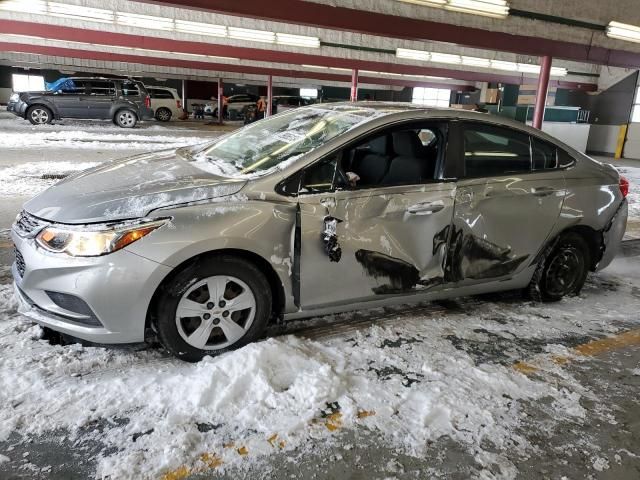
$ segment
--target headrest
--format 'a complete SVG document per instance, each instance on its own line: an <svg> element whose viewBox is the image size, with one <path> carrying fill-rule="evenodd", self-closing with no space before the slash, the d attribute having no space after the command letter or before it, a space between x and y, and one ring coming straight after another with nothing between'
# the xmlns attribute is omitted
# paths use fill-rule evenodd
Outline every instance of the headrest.
<svg viewBox="0 0 640 480"><path fill-rule="evenodd" d="M415 131L407 130L394 132L392 134L394 151L398 156L417 157L422 156L420 155L422 145Z"/></svg>
<svg viewBox="0 0 640 480"><path fill-rule="evenodd" d="M387 135L382 135L384 136L377 137L369 141L368 144L370 148L370 153L374 153L380 155L387 155Z"/></svg>

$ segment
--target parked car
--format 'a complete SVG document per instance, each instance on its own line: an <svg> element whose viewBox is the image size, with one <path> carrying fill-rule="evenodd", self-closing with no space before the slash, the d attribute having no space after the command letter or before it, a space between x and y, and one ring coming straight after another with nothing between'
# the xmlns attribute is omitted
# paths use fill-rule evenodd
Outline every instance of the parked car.
<svg viewBox="0 0 640 480"><path fill-rule="evenodd" d="M248 94L240 94L229 96L227 100L227 112L225 112L225 118L232 120L242 120L245 107L251 105L255 105L260 96L252 94L246 93ZM214 117L218 117L218 103L216 99L210 103L206 104L204 111L205 115L210 115Z"/></svg>
<svg viewBox="0 0 640 480"><path fill-rule="evenodd" d="M62 89L54 91L29 92L15 93L11 95L7 106L7 110L22 118L29 120L34 125L48 124L55 119L71 118L84 119L110 119L119 126L125 128L133 128L139 120L153 119L153 111L150 107L150 98L142 82L126 79L71 77L71 82L66 82Z"/></svg>
<svg viewBox="0 0 640 480"><path fill-rule="evenodd" d="M27 202L12 228L16 257L12 269L21 312L41 325L71 336L103 344L139 342L155 337L176 356L190 362L258 340L268 323L362 308L518 289L534 300L551 301L580 292L588 272L604 269L614 259L626 227L628 182L611 166L600 163L542 132L507 119L458 110L424 109L407 104L326 104L300 108L252 124L208 144L136 156L106 164L69 177Z"/></svg>
<svg viewBox="0 0 640 480"><path fill-rule="evenodd" d="M156 120L164 122L168 122L173 118L179 118L182 114L182 106L180 97L176 89L162 86L146 86L146 88L151 100L151 107L154 111Z"/></svg>
<svg viewBox="0 0 640 480"><path fill-rule="evenodd" d="M314 103L311 99L299 96L274 96L273 98L274 102L277 106L279 112L285 111L293 108L297 108L302 106L306 106L310 105Z"/></svg>

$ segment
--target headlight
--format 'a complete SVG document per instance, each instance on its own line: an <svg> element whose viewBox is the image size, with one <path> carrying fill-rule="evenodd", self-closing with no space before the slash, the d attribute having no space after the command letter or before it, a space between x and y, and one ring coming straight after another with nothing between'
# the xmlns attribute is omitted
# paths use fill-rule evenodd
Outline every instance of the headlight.
<svg viewBox="0 0 640 480"><path fill-rule="evenodd" d="M72 256L84 257L105 255L121 249L145 236L168 222L168 219L151 221L128 222L112 225L91 225L84 227L46 227L37 235L36 240L41 247L51 252L60 253L64 252Z"/></svg>
<svg viewBox="0 0 640 480"><path fill-rule="evenodd" d="M19 101L19 95L18 93L14 93L10 95L9 101L11 102L15 102Z"/></svg>

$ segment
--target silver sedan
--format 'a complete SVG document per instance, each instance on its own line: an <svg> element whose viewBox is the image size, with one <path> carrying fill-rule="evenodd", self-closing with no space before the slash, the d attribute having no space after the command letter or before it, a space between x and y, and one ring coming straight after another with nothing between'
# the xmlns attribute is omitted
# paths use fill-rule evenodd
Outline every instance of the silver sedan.
<svg viewBox="0 0 640 480"><path fill-rule="evenodd" d="M132 343L157 338L174 355L190 362L258 340L270 322L371 307L515 289L538 301L553 301L579 292L589 271L605 268L615 256L626 227L628 182L612 167L595 161L542 132L497 117L460 111L417 108L409 104L320 104L287 112L251 125L205 145L132 157L103 165L68 178L26 203L11 231L17 254L13 272L21 312L41 325L70 336L98 343Z"/></svg>

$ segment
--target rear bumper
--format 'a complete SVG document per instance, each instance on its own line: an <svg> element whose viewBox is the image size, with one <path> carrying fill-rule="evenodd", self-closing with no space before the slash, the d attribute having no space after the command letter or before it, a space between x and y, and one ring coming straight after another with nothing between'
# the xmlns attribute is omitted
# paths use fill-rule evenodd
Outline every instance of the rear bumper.
<svg viewBox="0 0 640 480"><path fill-rule="evenodd" d="M607 228L603 232L604 252L602 257L596 268L596 271L600 271L608 266L619 252L621 247L622 238L623 238L626 230L628 214L628 204L626 200L623 201Z"/></svg>
<svg viewBox="0 0 640 480"><path fill-rule="evenodd" d="M154 119L154 115L155 113L153 109L144 107L140 107L138 113L141 121L142 120L150 120Z"/></svg>

